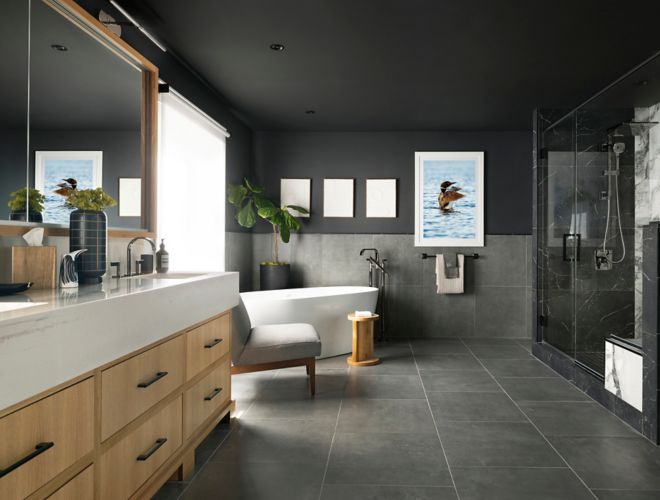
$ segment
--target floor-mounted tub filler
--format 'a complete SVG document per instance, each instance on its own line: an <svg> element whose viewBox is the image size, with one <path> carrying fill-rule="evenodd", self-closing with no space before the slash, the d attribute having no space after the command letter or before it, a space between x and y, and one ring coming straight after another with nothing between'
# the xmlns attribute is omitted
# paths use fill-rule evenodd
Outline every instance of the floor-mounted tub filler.
<svg viewBox="0 0 660 500"><path fill-rule="evenodd" d="M267 324L298 323L308 323L313 325L319 334L322 344L321 358L347 354L352 351L352 327L346 318L348 313L358 310L375 311L379 289L371 287L349 286L330 286L250 292L245 292L240 295L249 316L252 327Z"/></svg>

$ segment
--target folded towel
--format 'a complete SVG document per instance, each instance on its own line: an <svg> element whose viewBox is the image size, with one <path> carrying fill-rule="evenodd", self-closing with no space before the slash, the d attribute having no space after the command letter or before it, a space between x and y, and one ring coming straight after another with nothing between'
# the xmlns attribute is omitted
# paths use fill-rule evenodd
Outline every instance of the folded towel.
<svg viewBox="0 0 660 500"><path fill-rule="evenodd" d="M371 311L360 311L356 310L354 313L354 316L357 317L370 317L373 315Z"/></svg>
<svg viewBox="0 0 660 500"><path fill-rule="evenodd" d="M445 257L441 254L436 254L436 278L437 294L460 294L464 293L464 255L460 254L457 255L458 269L458 276L455 278L447 278L445 275Z"/></svg>
<svg viewBox="0 0 660 500"><path fill-rule="evenodd" d="M455 252L446 252L443 254L444 264L444 274L445 278L451 279L455 279L459 277L458 258L458 254Z"/></svg>

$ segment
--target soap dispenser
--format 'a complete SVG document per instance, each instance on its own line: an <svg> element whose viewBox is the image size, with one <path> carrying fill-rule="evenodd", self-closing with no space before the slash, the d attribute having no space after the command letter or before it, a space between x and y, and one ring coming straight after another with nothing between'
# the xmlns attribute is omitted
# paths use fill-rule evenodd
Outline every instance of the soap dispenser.
<svg viewBox="0 0 660 500"><path fill-rule="evenodd" d="M164 239L161 239L160 247L156 254L156 269L157 273L167 273L169 268L169 253L165 250Z"/></svg>

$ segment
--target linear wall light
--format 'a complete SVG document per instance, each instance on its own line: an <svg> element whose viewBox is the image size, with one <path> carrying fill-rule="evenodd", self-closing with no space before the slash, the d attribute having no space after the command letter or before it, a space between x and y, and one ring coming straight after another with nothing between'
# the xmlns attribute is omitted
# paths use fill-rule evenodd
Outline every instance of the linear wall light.
<svg viewBox="0 0 660 500"><path fill-rule="evenodd" d="M156 38L150 33L140 24L122 7L114 0L110 0L110 3L126 18L148 38L159 48L164 52L168 52L167 51L166 47Z"/></svg>

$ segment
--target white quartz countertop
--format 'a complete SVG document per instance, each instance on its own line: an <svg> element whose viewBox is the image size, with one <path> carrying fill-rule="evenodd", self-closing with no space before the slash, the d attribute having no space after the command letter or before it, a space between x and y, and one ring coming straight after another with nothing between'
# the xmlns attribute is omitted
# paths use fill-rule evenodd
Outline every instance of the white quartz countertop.
<svg viewBox="0 0 660 500"><path fill-rule="evenodd" d="M106 279L102 284L81 286L77 289L33 290L10 296L0 297L0 410L8 407L101 366L238 305L238 272L223 273L154 275L119 279Z"/></svg>

